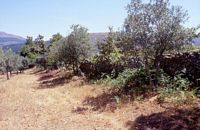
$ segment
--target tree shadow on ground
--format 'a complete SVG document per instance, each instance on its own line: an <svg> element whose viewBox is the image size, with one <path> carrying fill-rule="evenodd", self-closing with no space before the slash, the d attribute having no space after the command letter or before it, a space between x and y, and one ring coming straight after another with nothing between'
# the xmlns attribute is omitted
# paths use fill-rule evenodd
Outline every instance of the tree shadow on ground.
<svg viewBox="0 0 200 130"><path fill-rule="evenodd" d="M41 75L47 73L47 71L45 70L33 70L29 73L32 74L37 75Z"/></svg>
<svg viewBox="0 0 200 130"><path fill-rule="evenodd" d="M191 108L189 109L173 109L169 110L159 113L155 113L148 116L142 116L138 117L135 121L128 121L126 124L126 125L129 129L130 130L152 130L200 130L200 108Z"/></svg>
<svg viewBox="0 0 200 130"><path fill-rule="evenodd" d="M67 81L66 77L57 77L52 79L51 79L40 82L39 87L38 85L37 89L44 89L53 88L64 85Z"/></svg>
<svg viewBox="0 0 200 130"><path fill-rule="evenodd" d="M42 76L37 80L40 81L48 80L54 77L53 75L44 75Z"/></svg>
<svg viewBox="0 0 200 130"><path fill-rule="evenodd" d="M58 87L63 85L68 82L69 82L69 80L73 77L67 76L69 77L61 76L59 75L59 71L53 70L55 71L48 70L46 71L40 71L39 73L39 71L34 74L39 75L39 77L38 81L40 82L38 87L35 88L38 89L45 89Z"/></svg>
<svg viewBox="0 0 200 130"><path fill-rule="evenodd" d="M116 97L119 97L119 94L116 92L112 92L113 91L109 92L105 92L102 94L95 97L85 97L87 98L83 101L83 105L86 105L91 106L93 111L107 111L109 110L113 112L117 107Z"/></svg>
<svg viewBox="0 0 200 130"><path fill-rule="evenodd" d="M57 70L48 70L39 72L35 73L37 74L41 77L37 80L40 81L49 80L57 76L59 76L59 73L58 75L59 71Z"/></svg>

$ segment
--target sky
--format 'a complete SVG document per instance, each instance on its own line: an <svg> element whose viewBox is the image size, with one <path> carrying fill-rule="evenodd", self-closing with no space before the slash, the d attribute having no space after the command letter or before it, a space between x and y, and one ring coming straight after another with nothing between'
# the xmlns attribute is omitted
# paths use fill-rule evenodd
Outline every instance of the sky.
<svg viewBox="0 0 200 130"><path fill-rule="evenodd" d="M18 35L23 37L30 36L36 37L39 34L44 35L46 40L50 38L54 34L59 32L65 37L70 31L70 26L73 24L79 24L88 28L90 32L104 32L108 31L108 27L112 26L116 29L122 27L124 20L127 15L125 7L131 0L0 0L0 31ZM200 0L169 0L174 5L178 5L183 6L183 8L187 10L190 17L189 22L186 23L186 26L190 27L200 25Z"/></svg>

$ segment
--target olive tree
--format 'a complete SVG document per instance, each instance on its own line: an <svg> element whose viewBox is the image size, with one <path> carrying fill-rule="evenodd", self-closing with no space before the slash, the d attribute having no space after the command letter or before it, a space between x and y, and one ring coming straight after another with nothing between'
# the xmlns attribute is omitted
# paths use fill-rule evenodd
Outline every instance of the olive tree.
<svg viewBox="0 0 200 130"><path fill-rule="evenodd" d="M129 39L129 44L131 44L133 48L132 49L138 48L141 50L143 62L148 73L150 66L154 67L158 73L159 69L160 59L164 53L168 52L169 53L173 51L178 51L182 48L188 45L191 45L196 29L197 28L187 28L182 25L188 20L188 16L186 11L182 7L178 6L171 6L168 0L149 0L148 2L144 2L141 0L132 0L130 4L127 5L128 15L125 20L124 27L124 32Z"/></svg>
<svg viewBox="0 0 200 130"><path fill-rule="evenodd" d="M22 47L20 55L24 57L26 57L32 61L36 59L38 51L37 52L37 47L34 42L32 37L27 36L26 42L24 46Z"/></svg>
<svg viewBox="0 0 200 130"><path fill-rule="evenodd" d="M11 73L12 75L12 71L13 71L17 72L17 75L19 71L22 72L20 71L24 69L24 68L28 66L28 60L16 54L10 49L6 51L4 51L4 50L0 48L0 70L2 73L2 74L6 73L7 74L7 78L9 81L10 77Z"/></svg>
<svg viewBox="0 0 200 130"><path fill-rule="evenodd" d="M4 65L5 66L4 53L3 49L1 47L0 50L0 70L2 73L3 75L5 71Z"/></svg>
<svg viewBox="0 0 200 130"><path fill-rule="evenodd" d="M66 65L72 65L73 69L73 70L76 74L78 71L78 67L80 62L88 57L90 53L90 49L89 38L88 29L79 25L74 25L71 27L72 31L66 38L61 41L62 43L63 41L62 47L60 47L59 51L60 55L59 53L60 60L65 62Z"/></svg>
<svg viewBox="0 0 200 130"><path fill-rule="evenodd" d="M61 44L62 42L63 44L62 40L64 39L62 35L58 33L56 34L54 34L50 40L50 44L47 49L47 55L48 65L56 67L57 66L58 58L58 54L59 48Z"/></svg>
<svg viewBox="0 0 200 130"><path fill-rule="evenodd" d="M5 64L4 67L6 71L8 81L10 78L10 76L11 75L14 68L14 60L15 62L14 58L15 58L13 51L10 49L6 51L4 56L4 60ZM8 74L10 73L10 75Z"/></svg>

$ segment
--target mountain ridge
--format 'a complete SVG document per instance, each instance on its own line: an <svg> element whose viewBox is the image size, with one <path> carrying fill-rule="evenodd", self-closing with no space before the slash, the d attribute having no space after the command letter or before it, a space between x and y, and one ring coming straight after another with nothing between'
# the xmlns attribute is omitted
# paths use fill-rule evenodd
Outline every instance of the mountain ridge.
<svg viewBox="0 0 200 130"><path fill-rule="evenodd" d="M23 45L25 44L26 40L26 39L20 36L11 34L4 32L0 31L0 47L1 47L5 50L12 49L15 53L19 53Z"/></svg>
<svg viewBox="0 0 200 130"><path fill-rule="evenodd" d="M10 34L0 31L0 47L2 47L12 45L24 44L26 40L26 39L20 36L16 35Z"/></svg>
<svg viewBox="0 0 200 130"><path fill-rule="evenodd" d="M5 50L7 50L11 48L15 53L20 53L21 49L24 45L26 41L26 39L20 36L11 34L4 32L0 31L0 47L1 47ZM96 47L98 41L103 41L106 37L108 33L106 32L100 32L96 33L89 33L89 35L91 46ZM46 44L50 43L48 42L50 41L45 41Z"/></svg>
<svg viewBox="0 0 200 130"><path fill-rule="evenodd" d="M0 37L4 37L4 38L8 37L17 38L22 40L26 39L20 36L8 33L1 31L0 32Z"/></svg>

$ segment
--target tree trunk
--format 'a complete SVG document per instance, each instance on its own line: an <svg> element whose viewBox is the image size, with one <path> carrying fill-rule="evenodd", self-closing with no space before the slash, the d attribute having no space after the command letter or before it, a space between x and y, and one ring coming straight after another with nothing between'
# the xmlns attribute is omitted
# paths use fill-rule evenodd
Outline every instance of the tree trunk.
<svg viewBox="0 0 200 130"><path fill-rule="evenodd" d="M7 72L7 80L9 80L10 79L9 72L8 70Z"/></svg>
<svg viewBox="0 0 200 130"><path fill-rule="evenodd" d="M75 74L75 63L73 61L73 71Z"/></svg>
<svg viewBox="0 0 200 130"><path fill-rule="evenodd" d="M76 60L75 65L75 74L78 74L79 70L78 72L78 62Z"/></svg>
<svg viewBox="0 0 200 130"><path fill-rule="evenodd" d="M156 72L156 78L155 76L156 80L156 87L158 85L158 81L160 70L160 64L162 56L162 54L155 56L154 65Z"/></svg>
<svg viewBox="0 0 200 130"><path fill-rule="evenodd" d="M159 78L158 80L159 76L160 70L160 63L159 59L156 63L155 68L155 72L156 70L155 74L155 78L154 81L155 79L154 83L157 89L158 83Z"/></svg>
<svg viewBox="0 0 200 130"><path fill-rule="evenodd" d="M46 70L47 69L46 60L43 64L44 70Z"/></svg>
<svg viewBox="0 0 200 130"><path fill-rule="evenodd" d="M144 57L145 69L147 76L148 79L146 80L148 80L148 84L151 84L150 77L150 70L148 60L147 52L145 52Z"/></svg>

